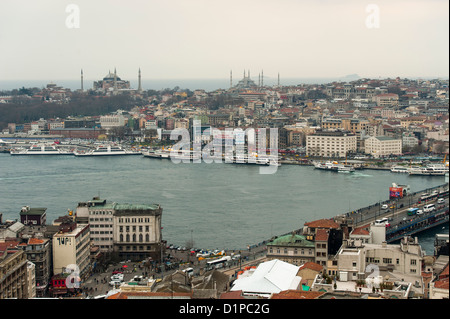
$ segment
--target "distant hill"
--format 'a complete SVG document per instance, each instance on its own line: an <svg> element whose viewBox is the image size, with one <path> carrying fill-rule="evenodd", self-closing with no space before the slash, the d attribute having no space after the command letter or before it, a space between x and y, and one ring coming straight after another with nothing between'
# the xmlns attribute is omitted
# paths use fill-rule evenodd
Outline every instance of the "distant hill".
<svg viewBox="0 0 450 319"><path fill-rule="evenodd" d="M342 81L349 82L361 79L361 77L357 74L349 74L351 75L347 75L341 78Z"/></svg>

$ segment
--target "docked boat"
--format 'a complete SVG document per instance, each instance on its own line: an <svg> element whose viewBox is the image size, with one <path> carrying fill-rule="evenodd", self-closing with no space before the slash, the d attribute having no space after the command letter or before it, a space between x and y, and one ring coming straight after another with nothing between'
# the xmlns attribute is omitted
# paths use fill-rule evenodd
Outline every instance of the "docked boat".
<svg viewBox="0 0 450 319"><path fill-rule="evenodd" d="M409 173L409 169L408 167L400 166L394 166L391 168L391 172L396 173Z"/></svg>
<svg viewBox="0 0 450 319"><path fill-rule="evenodd" d="M140 151L132 150L125 149L120 146L108 145L104 146L99 146L95 149L91 149L86 151L82 150L76 150L73 154L76 156L108 156L129 155L139 155L143 154Z"/></svg>
<svg viewBox="0 0 450 319"><path fill-rule="evenodd" d="M162 150L147 150L149 151L142 152L142 154L144 157L160 159L170 159L170 151Z"/></svg>
<svg viewBox="0 0 450 319"><path fill-rule="evenodd" d="M42 145L33 145L29 148L11 148L10 150L10 154L13 155L72 155L75 153L72 151L58 148L54 145L44 144L40 144Z"/></svg>
<svg viewBox="0 0 450 319"><path fill-rule="evenodd" d="M435 164L431 164L427 166L419 168L420 169L412 169L409 171L409 175L416 175L435 176L445 176L446 173L448 173L448 168L443 165Z"/></svg>

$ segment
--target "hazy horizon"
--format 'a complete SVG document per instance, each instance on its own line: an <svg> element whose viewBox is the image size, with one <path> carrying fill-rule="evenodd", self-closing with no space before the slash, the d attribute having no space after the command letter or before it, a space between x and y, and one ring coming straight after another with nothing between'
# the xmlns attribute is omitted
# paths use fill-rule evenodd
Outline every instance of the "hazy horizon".
<svg viewBox="0 0 450 319"><path fill-rule="evenodd" d="M275 78L279 72L282 78L339 78L351 73L370 78L449 77L449 4L447 0L338 0L277 0L231 0L224 2L205 0L151 0L147 1L131 0L59 0L1 0L0 5L0 42L2 46L0 65L0 80L35 80L56 81L79 78L80 70L84 71L85 81L95 81L116 68L120 77L129 80L137 78L138 69L142 69L142 78L165 79L229 79L229 72L233 71L233 82L241 79L244 70L250 70L252 78L257 81L259 72L264 72L264 79Z"/></svg>

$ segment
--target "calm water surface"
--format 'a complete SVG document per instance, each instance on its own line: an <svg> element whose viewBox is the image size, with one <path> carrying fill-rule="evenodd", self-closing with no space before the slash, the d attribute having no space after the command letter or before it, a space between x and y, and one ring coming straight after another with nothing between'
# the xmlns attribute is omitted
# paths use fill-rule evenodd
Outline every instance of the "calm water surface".
<svg viewBox="0 0 450 319"><path fill-rule="evenodd" d="M445 178L412 176L385 171L363 170L350 175L316 170L310 166L284 165L273 175L261 175L257 166L222 164L175 164L168 160L157 160L138 156L100 157L46 156L42 157L12 156L8 154L0 154L0 210L3 214L3 219L18 219L20 208L25 205L33 207L47 207L48 223L65 214L68 209L75 209L78 203L99 195L103 198L120 203L159 203L163 209L163 238L170 243L183 245L192 237L196 247L242 249L277 235L302 227L305 221L331 217L388 199L391 182L410 185L413 192L443 184ZM448 232L448 225L444 230L438 229L424 233L424 242L419 235L419 241L428 254L433 253L434 232Z"/></svg>

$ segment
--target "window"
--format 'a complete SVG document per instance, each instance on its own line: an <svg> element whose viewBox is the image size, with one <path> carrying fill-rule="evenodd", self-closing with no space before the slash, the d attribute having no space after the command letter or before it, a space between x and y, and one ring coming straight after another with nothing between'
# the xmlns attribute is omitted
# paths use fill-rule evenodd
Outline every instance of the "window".
<svg viewBox="0 0 450 319"><path fill-rule="evenodd" d="M411 265L416 265L416 261L417 262L415 259L411 259Z"/></svg>

